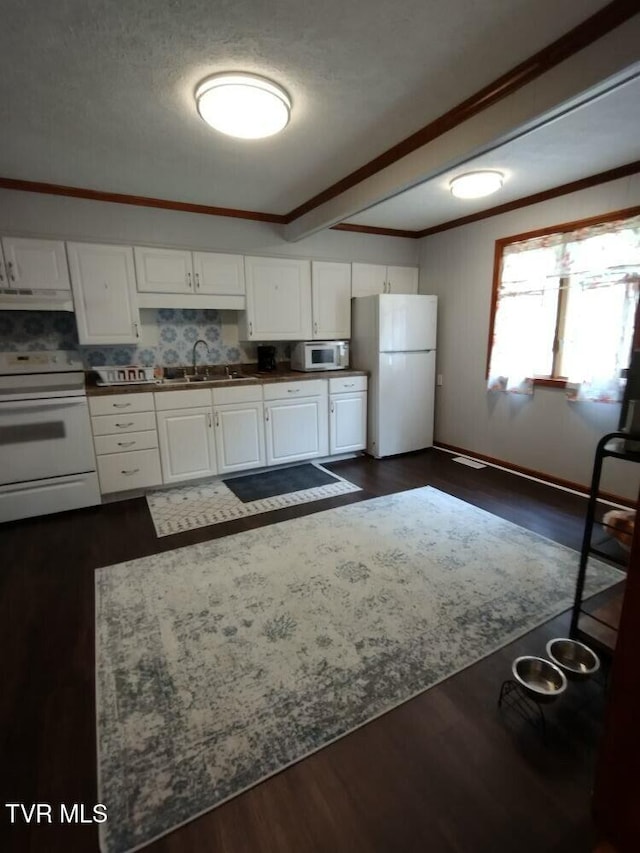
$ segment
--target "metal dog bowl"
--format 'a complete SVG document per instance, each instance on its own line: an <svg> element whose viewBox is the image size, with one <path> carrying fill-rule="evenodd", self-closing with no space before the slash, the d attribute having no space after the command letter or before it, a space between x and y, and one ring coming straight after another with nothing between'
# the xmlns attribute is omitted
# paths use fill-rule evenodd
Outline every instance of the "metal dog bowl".
<svg viewBox="0 0 640 853"><path fill-rule="evenodd" d="M515 659L512 666L512 671L515 679L524 689L531 698L540 703L548 703L553 701L567 688L567 680L562 670L553 663L545 659L532 656L523 656Z"/></svg>
<svg viewBox="0 0 640 853"><path fill-rule="evenodd" d="M568 638L557 638L549 641L546 646L546 652L550 659L566 673L567 677L574 680L583 680L597 672L600 666L600 661L597 655L588 647L582 643Z"/></svg>

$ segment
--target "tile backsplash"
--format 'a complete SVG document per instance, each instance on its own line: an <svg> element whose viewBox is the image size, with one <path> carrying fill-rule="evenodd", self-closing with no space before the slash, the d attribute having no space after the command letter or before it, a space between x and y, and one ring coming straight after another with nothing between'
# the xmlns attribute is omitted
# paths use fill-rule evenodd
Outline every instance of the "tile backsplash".
<svg viewBox="0 0 640 853"><path fill-rule="evenodd" d="M253 363L256 359L256 343L238 342L236 312L195 309L143 309L141 313L141 338L139 345L79 346L75 317L72 313L53 311L0 311L0 351L69 350L77 350L82 354L85 366L136 364L167 367L191 364L194 341L204 339L210 348L208 356L203 346L198 347L197 364ZM280 343L277 347L277 360L288 358L288 346Z"/></svg>

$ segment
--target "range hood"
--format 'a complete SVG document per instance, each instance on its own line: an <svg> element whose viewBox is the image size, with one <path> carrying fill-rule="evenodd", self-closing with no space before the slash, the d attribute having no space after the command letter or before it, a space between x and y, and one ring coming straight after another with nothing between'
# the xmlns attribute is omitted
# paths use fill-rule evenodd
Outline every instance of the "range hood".
<svg viewBox="0 0 640 853"><path fill-rule="evenodd" d="M36 289L0 288L0 310L50 310L74 312L72 292L70 289L55 290L49 289Z"/></svg>

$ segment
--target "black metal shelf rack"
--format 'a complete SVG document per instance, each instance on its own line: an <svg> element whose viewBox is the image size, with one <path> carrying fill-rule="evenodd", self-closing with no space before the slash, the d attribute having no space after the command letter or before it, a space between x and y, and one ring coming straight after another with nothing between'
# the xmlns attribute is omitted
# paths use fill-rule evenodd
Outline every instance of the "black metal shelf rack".
<svg viewBox="0 0 640 853"><path fill-rule="evenodd" d="M626 569L627 561L621 558L622 549L606 550L604 546L611 541L610 536L594 545L593 537L603 464L606 457L616 458L631 462L640 462L640 450L628 449L629 433L615 432L604 435L599 441L596 450L589 499L586 516L580 563L575 595L570 632L571 637L592 646L597 646L599 650L611 654L616 642L607 641L606 636L615 637L618 626L611 621L585 609L583 605L583 596L589 559L592 555Z"/></svg>

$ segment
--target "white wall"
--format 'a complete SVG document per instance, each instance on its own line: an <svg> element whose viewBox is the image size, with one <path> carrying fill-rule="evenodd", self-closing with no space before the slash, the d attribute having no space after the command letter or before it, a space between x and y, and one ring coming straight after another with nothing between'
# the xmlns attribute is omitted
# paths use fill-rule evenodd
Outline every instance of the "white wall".
<svg viewBox="0 0 640 853"><path fill-rule="evenodd" d="M438 371L443 377L443 386L437 389L435 440L587 486L590 481L595 447L601 435L617 429L620 405L589 403L569 403L562 389L536 388L532 397L487 392L485 379L495 241L499 238L630 207L640 204L640 175L623 179L427 237L420 241L420 292L437 294L439 298ZM636 499L640 480L640 466L611 460L606 463L603 488L614 493Z"/></svg>
<svg viewBox="0 0 640 853"><path fill-rule="evenodd" d="M335 260L407 265L418 264L419 241L413 239L369 235L327 230L295 243L287 242L283 236L283 226L234 218L204 215L9 190L0 190L0 233L14 235L142 245L159 245L190 249Z"/></svg>

